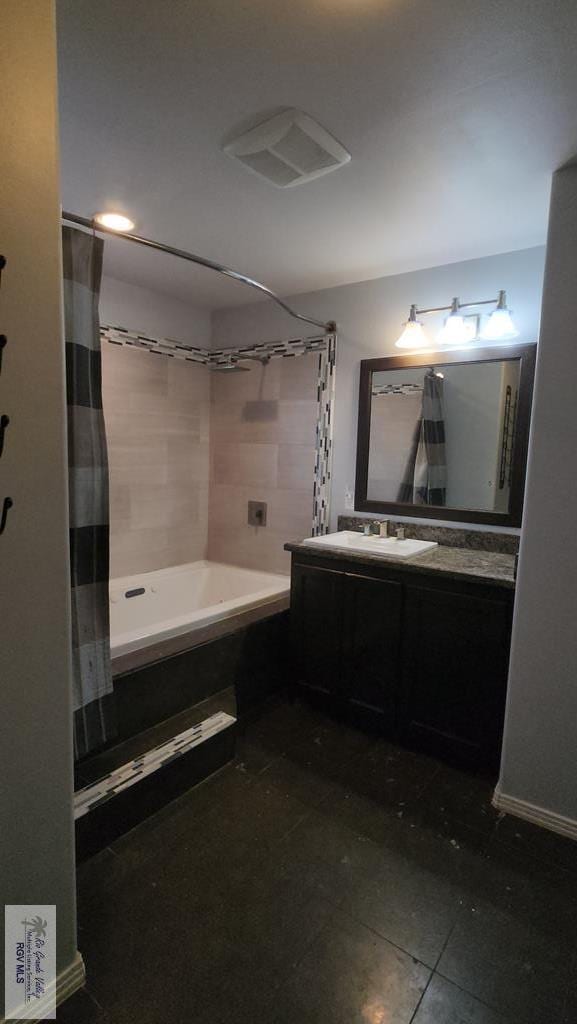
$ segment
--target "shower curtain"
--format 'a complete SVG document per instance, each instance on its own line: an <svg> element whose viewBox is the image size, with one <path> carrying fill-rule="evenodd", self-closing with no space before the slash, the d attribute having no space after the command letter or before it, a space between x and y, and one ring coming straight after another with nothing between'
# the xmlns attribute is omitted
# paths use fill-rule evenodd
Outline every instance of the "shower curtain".
<svg viewBox="0 0 577 1024"><path fill-rule="evenodd" d="M101 360L98 306L102 265L103 241L95 236L66 226L63 230L63 257L68 429L73 675L74 745L76 759L103 745L114 733L114 710L109 635L109 600L108 596L109 550L108 468L101 390Z"/></svg>
<svg viewBox="0 0 577 1024"><path fill-rule="evenodd" d="M444 506L446 499L446 487L447 477L443 404L443 379L432 371L426 374L424 380L421 415L416 427L412 448L398 496L397 501L414 504Z"/></svg>

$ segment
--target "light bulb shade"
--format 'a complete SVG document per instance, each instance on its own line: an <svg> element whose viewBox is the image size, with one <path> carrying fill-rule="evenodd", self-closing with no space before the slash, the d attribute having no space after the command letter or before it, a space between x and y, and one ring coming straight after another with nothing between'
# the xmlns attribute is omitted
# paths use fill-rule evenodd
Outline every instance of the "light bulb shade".
<svg viewBox="0 0 577 1024"><path fill-rule="evenodd" d="M485 340L494 341L510 340L519 336L519 332L515 326L509 310L506 308L496 308L490 315L481 333L481 337Z"/></svg>
<svg viewBox="0 0 577 1024"><path fill-rule="evenodd" d="M431 348L431 343L421 323L416 320L408 320L405 325L402 333L395 344L398 348L419 350Z"/></svg>
<svg viewBox="0 0 577 1024"><path fill-rule="evenodd" d="M475 336L475 325L472 321L468 322L465 319L460 313L451 313L446 319L445 323L439 334L439 340L442 344L455 346L471 344Z"/></svg>

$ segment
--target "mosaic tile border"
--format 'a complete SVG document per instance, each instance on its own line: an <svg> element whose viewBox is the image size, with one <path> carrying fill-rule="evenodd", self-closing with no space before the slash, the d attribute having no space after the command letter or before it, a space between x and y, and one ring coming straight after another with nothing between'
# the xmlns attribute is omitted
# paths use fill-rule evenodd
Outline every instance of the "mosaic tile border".
<svg viewBox="0 0 577 1024"><path fill-rule="evenodd" d="M226 712L218 712L213 715L116 769L96 782L80 790L75 794L74 805L74 819L78 820L96 808L107 802L123 791L175 760L213 736L234 724L237 720Z"/></svg>
<svg viewBox="0 0 577 1024"><path fill-rule="evenodd" d="M316 337L291 339L284 341L258 343L252 346L212 350L186 345L169 338L157 338L114 325L102 325L100 330L101 338L111 344L128 346L148 351L153 354L194 362L208 366L216 366L229 361L231 357L266 356L270 358L293 358L315 351L319 352L317 383L317 399L316 452L313 481L312 536L328 533L329 529L332 474L334 409L335 397L337 340L336 332Z"/></svg>
<svg viewBox="0 0 577 1024"><path fill-rule="evenodd" d="M331 334L326 336L326 346L319 358L317 390L318 414L316 432L316 451L313 488L313 522L312 535L316 536L329 533L329 526L332 479L334 410L335 402L337 335Z"/></svg>
<svg viewBox="0 0 577 1024"><path fill-rule="evenodd" d="M379 385L373 385L372 390L372 396L377 397L393 395L409 395L422 394L424 389L423 385L415 384L401 384L397 385L391 384L383 384Z"/></svg>
<svg viewBox="0 0 577 1024"><path fill-rule="evenodd" d="M298 356L314 351L322 352L329 346L329 340L335 335L325 335L308 338L299 338L282 341L257 343L251 346L233 347L217 350L212 350L185 344L169 338L160 338L138 332L116 325L101 325L100 332L101 338L112 344L137 348L157 354L211 366L216 366L229 362L230 358L239 359L251 357L285 358Z"/></svg>

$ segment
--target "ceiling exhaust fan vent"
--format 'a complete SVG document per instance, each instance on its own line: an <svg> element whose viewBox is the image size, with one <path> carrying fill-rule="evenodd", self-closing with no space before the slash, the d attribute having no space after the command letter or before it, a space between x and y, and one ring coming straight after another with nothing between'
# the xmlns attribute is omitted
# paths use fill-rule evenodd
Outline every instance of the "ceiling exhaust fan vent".
<svg viewBox="0 0 577 1024"><path fill-rule="evenodd" d="M226 144L223 148L228 155L237 159L252 171L276 186L282 188L294 187L334 170L350 161L351 156L329 132L307 115L295 109L290 109L277 115Z"/></svg>

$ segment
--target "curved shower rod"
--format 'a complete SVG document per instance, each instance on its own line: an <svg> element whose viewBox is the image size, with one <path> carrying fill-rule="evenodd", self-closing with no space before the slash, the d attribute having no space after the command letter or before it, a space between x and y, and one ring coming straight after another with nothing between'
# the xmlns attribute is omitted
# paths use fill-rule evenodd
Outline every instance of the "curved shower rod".
<svg viewBox="0 0 577 1024"><path fill-rule="evenodd" d="M334 322L323 322L295 311L274 292L269 288L256 280L230 268L208 259L154 240L149 239L130 233L119 231L102 226L92 219L63 211L62 220L83 226L95 231L107 233L180 258L207 268L245 284L263 293L292 317L328 331L333 331L337 328Z"/></svg>

